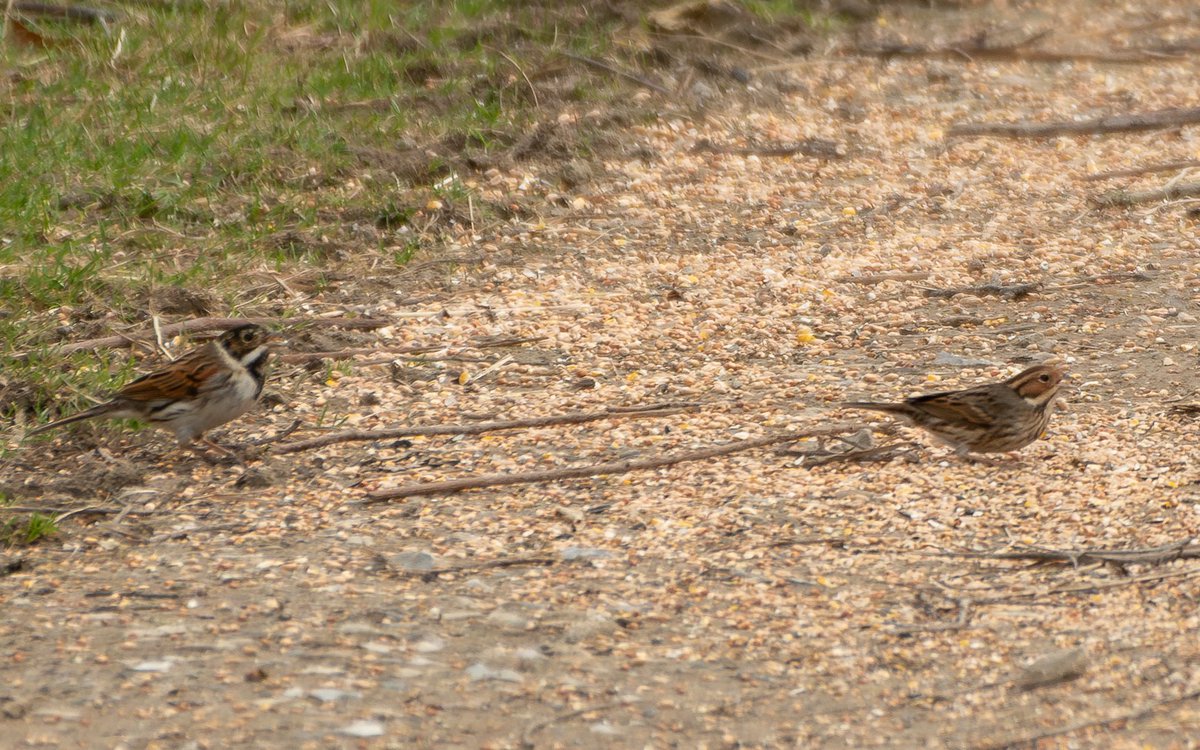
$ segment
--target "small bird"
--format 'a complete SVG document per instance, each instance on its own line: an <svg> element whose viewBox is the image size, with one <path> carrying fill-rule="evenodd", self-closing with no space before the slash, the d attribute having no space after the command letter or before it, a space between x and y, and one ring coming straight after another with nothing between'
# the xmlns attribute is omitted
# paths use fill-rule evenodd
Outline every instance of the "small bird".
<svg viewBox="0 0 1200 750"><path fill-rule="evenodd" d="M194 440L225 455L234 455L231 451L203 437L204 432L234 419L250 409L261 394L265 380L271 333L259 325L245 324L232 329L204 345L194 349L162 368L137 378L112 395L110 400L79 413L36 428L27 434L34 435L75 422L93 418L138 419L173 432L181 447L191 447Z"/></svg>
<svg viewBox="0 0 1200 750"><path fill-rule="evenodd" d="M1036 365L1002 382L977 386L963 390L937 393L910 398L900 403L874 403L854 402L842 404L849 408L874 410L906 417L914 424L954 447L958 456L966 456L970 452L988 453L1018 450L1035 441L1043 434L1050 417L1049 408L1056 397L1066 372L1053 365Z"/></svg>

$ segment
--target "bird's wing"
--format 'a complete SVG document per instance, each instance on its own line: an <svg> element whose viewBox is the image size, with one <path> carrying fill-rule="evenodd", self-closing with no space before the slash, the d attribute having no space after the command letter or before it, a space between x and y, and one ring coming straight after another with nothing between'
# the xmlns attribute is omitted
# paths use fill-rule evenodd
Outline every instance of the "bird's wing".
<svg viewBox="0 0 1200 750"><path fill-rule="evenodd" d="M914 409L943 420L951 422L962 422L982 426L989 426L995 422L992 414L984 408L986 400L972 390L931 394L910 399L906 402Z"/></svg>
<svg viewBox="0 0 1200 750"><path fill-rule="evenodd" d="M211 389L215 383L221 380L220 375L222 364L218 358L199 356L197 351L174 362L165 368L152 372L129 383L116 394L116 398L142 402L196 398L202 391Z"/></svg>

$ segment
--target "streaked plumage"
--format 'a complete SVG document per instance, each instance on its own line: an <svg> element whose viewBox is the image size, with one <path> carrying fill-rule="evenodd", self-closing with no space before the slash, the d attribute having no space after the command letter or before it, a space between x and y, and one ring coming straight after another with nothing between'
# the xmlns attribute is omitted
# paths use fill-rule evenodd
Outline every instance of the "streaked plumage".
<svg viewBox="0 0 1200 750"><path fill-rule="evenodd" d="M36 428L27 434L34 435L69 424L93 418L138 419L174 433L181 447L197 441L225 453L229 451L203 438L205 432L232 420L249 410L261 394L265 379L271 334L261 326L248 324L232 329L204 345L190 351L167 366L138 378L117 391L110 400L79 413Z"/></svg>
<svg viewBox="0 0 1200 750"><path fill-rule="evenodd" d="M1066 374L1061 368L1038 364L1000 383L992 383L963 390L937 393L911 398L899 403L852 402L843 405L850 408L875 410L906 417L913 423L953 446L961 456L969 452L1001 452L1017 450L1037 440L1044 433L1050 417L1050 409Z"/></svg>

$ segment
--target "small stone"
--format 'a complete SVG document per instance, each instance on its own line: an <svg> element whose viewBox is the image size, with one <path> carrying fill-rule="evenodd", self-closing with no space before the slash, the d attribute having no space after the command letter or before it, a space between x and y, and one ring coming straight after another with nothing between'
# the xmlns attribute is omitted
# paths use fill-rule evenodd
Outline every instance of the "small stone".
<svg viewBox="0 0 1200 750"><path fill-rule="evenodd" d="M434 568L435 562L433 557L429 552L423 551L409 551L396 554L391 557L391 563L395 566L401 569L412 572L426 572L430 571Z"/></svg>
<svg viewBox="0 0 1200 750"><path fill-rule="evenodd" d="M357 698L362 697L360 693L352 691L346 691L334 688L320 688L309 691L309 695L319 701L325 703L338 701L344 699Z"/></svg>
<svg viewBox="0 0 1200 750"><path fill-rule="evenodd" d="M150 660L136 663L137 664L128 665L131 670L138 672L153 672L164 673L169 671L173 666L172 662L164 660Z"/></svg>
<svg viewBox="0 0 1200 750"><path fill-rule="evenodd" d="M520 682L522 678L519 673L511 669L496 669L480 662L478 662L468 667L465 671L472 681L497 680L511 682Z"/></svg>
<svg viewBox="0 0 1200 750"><path fill-rule="evenodd" d="M609 559L615 557L614 553L608 550L593 548L576 546L573 546L562 549L561 556L564 561L596 560L599 559Z"/></svg>
<svg viewBox="0 0 1200 750"><path fill-rule="evenodd" d="M437 653L445 648L446 642L441 638L437 636L426 636L414 643L412 648L419 653Z"/></svg>
<svg viewBox="0 0 1200 750"><path fill-rule="evenodd" d="M1073 648L1053 652L1041 657L1023 669L1016 681L1017 686L1024 690L1029 690L1079 677L1086 671L1087 661L1086 654L1082 648Z"/></svg>
<svg viewBox="0 0 1200 750"><path fill-rule="evenodd" d="M997 364L991 361L977 358L961 356L947 352L939 352L936 356L933 363L936 365L946 365L960 367L970 367L993 366Z"/></svg>
<svg viewBox="0 0 1200 750"><path fill-rule="evenodd" d="M372 720L359 720L338 729L338 733L343 735L360 738L378 737L384 735L384 726L381 722Z"/></svg>

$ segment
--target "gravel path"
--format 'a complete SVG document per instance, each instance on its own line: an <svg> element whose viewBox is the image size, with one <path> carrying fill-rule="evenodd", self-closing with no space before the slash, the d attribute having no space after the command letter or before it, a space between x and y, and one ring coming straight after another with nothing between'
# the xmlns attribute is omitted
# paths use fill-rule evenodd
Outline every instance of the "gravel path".
<svg viewBox="0 0 1200 750"><path fill-rule="evenodd" d="M0 744L6 747L253 748L406 747L1009 747L1041 733L1070 730L1038 747L1187 747L1200 735L1200 562L1068 565L949 556L946 552L1156 547L1198 534L1197 418L1195 377L1199 242L1185 202L1098 211L1086 200L1110 184L1082 181L1087 173L1200 157L1200 130L1026 141L943 138L954 122L1073 118L1194 104L1197 57L1138 66L871 59L819 54L762 75L787 96L751 90L708 112L672 113L626 133L651 158L609 162L586 191L559 196L526 174L488 173L477 188L488 199L530 194L545 202L544 220L484 229L449 250L484 258L450 274L436 303L404 304L411 290L362 302L356 311L395 318L395 325L359 337L361 346L445 345L428 360L349 366L317 380L283 367L271 386L286 404L245 417L231 436L263 436L301 418L306 438L320 425L364 429L529 417L669 401L698 401L696 411L456 437L402 438L265 457L246 470L183 460L158 439L139 433L47 476L33 456L22 478L41 501L77 498L91 486L115 487L121 515L78 514L54 542L20 552L24 566L0 577ZM1070 364L1070 390L1045 439L994 466L963 463L908 428L873 437L905 446L888 461L836 461L813 467L768 449L650 471L363 505L365 493L411 482L641 458L868 416L836 410L842 399L883 399L995 380L1051 356ZM1081 48L1145 15L1081 2L1036 12L989 10L991 23L1063 29L1045 45ZM842 144L845 158L776 157L693 149L701 139L738 148L824 137ZM923 13L901 4L879 29L903 39L930 39ZM1036 284L1019 298L931 291L984 285ZM963 11L937 32L944 41L979 27L976 11ZM532 344L480 350L460 348L489 336L538 337ZM1115 187L1149 187L1171 179L1172 172L1116 181ZM1158 15L1184 15L1186 3L1156 3ZM793 448L839 450L842 442L811 440Z"/></svg>

